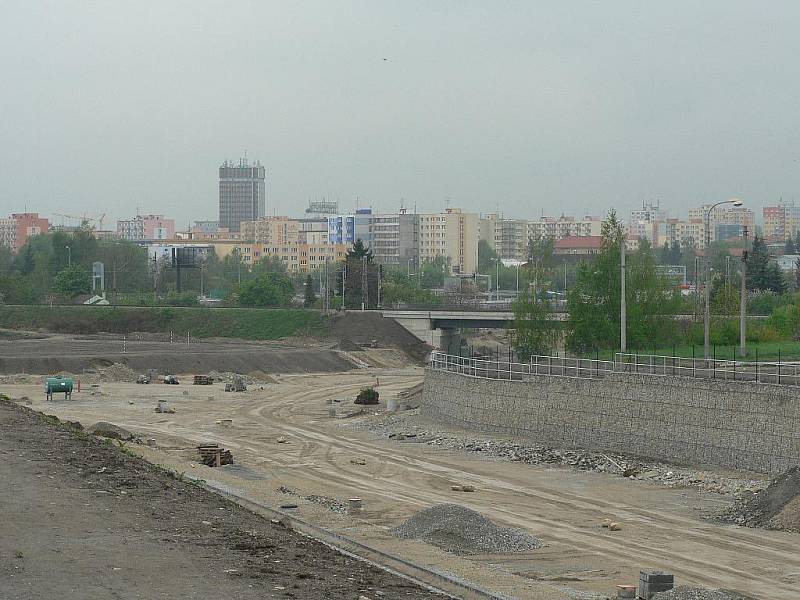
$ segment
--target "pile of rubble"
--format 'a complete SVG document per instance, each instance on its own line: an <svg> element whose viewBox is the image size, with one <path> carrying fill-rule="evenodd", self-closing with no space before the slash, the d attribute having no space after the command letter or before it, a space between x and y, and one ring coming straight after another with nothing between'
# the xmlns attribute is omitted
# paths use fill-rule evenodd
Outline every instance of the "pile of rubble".
<svg viewBox="0 0 800 600"><path fill-rule="evenodd" d="M633 479L650 481L670 487L696 487L705 491L742 498L756 494L767 487L769 479L750 479L722 474L718 472L687 468L620 454L595 452L581 449L560 449L547 445L482 437L477 437L473 434L431 428L427 423L421 423L416 410L399 413L383 413L379 415L372 415L345 426L368 431L378 436L396 440L409 440L449 450L480 454L488 458L533 464L547 464L567 466L587 471L606 472Z"/></svg>
<svg viewBox="0 0 800 600"><path fill-rule="evenodd" d="M340 514L348 514L348 505L346 502L330 497L319 495L314 495L304 496L292 489L285 486L279 486L278 491L284 494L291 495L325 507L331 511Z"/></svg>
<svg viewBox="0 0 800 600"><path fill-rule="evenodd" d="M753 599L730 590L701 588L682 585L674 587L672 590L656 593L651 600L753 600Z"/></svg>
<svg viewBox="0 0 800 600"><path fill-rule="evenodd" d="M793 467L778 477L765 489L757 493L744 494L734 506L722 516L722 520L728 522L750 527L761 527L789 531L800 532L800 467Z"/></svg>
<svg viewBox="0 0 800 600"><path fill-rule="evenodd" d="M107 367L98 368L96 374L98 382L135 382L138 374L126 365L119 363L115 363Z"/></svg>
<svg viewBox="0 0 800 600"><path fill-rule="evenodd" d="M477 554L481 553L500 554L526 552L543 546L541 540L523 531L499 526L475 511L459 505L451 504L440 504L419 512L402 524L392 530L393 535L406 539L419 539L457 555Z"/></svg>

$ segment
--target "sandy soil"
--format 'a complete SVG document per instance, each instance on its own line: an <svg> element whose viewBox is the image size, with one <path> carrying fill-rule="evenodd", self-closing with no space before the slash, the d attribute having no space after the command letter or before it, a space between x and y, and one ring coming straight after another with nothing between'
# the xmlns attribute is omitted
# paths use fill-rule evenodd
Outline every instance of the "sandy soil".
<svg viewBox="0 0 800 600"><path fill-rule="evenodd" d="M128 456L117 448L49 422L28 409L0 402L0 512L0 596L5 600L105 600L111 598L177 600L291 598L318 600L337 598L381 597L419 599L440 597L373 566L338 553L321 544L246 511L201 488L176 479L140 459Z"/></svg>
<svg viewBox="0 0 800 600"><path fill-rule="evenodd" d="M48 335L43 337L9 340L0 338L0 373L55 373L61 371L81 373L88 369L122 363L139 372L145 372L152 367L162 373L202 374L211 370L247 373L257 370L267 373L295 373L344 371L356 367L354 363L341 353L322 347L290 348L281 345L235 341L202 342L193 340L187 345L186 339L175 338L173 342L136 338L145 336L107 335L94 336Z"/></svg>
<svg viewBox="0 0 800 600"><path fill-rule="evenodd" d="M351 403L328 404L333 398L349 401L360 388L379 379L382 401L419 382L424 374L420 368L364 369L347 373L281 376L278 382L240 394L226 394L218 387L179 386L172 388L126 384L103 384L104 397L77 395L69 402L46 403L34 386L6 386L2 391L16 397L27 395L34 399L34 408L89 425L99 420L110 421L157 441L158 447L138 449L148 459L229 487L273 505L286 500L277 489L284 485L305 496L313 494L342 499L364 497L365 509L357 518L336 513L313 501L299 501L299 514L331 529L464 578L511 597L553 599L571 597L570 589L613 595L615 584L636 582L641 568L666 570L676 575L676 582L733 589L760 598L795 600L800 583L800 558L797 534L723 526L702 519L699 515L724 508L728 500L693 489L672 489L601 473L484 460L410 442L393 442L342 427L343 421L329 416L329 408L336 407L339 415L356 409ZM518 555L455 557L425 544L392 538L387 531L420 509L441 502L457 502L478 511L501 524L526 529L547 543L545 548ZM198 464L193 446L202 441L217 441L233 451L237 468L211 469ZM163 416L152 410L161 395L175 406L177 413ZM599 527L604 517L622 523L622 531L612 532ZM474 484L475 493L452 492L451 484ZM232 418L232 426L224 427L217 421Z"/></svg>

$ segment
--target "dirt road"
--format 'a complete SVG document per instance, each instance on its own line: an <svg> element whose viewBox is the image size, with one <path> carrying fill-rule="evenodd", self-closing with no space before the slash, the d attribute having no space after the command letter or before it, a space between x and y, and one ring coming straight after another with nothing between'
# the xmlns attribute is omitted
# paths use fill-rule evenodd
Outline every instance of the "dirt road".
<svg viewBox="0 0 800 600"><path fill-rule="evenodd" d="M378 597L421 599L440 597L380 569L338 553L325 546L246 511L198 487L172 477L114 447L49 423L31 411L0 402L0 511L0 596L5 600L105 600L111 598L177 600L291 598L314 599Z"/></svg>
<svg viewBox="0 0 800 600"><path fill-rule="evenodd" d="M224 394L215 389L189 387L185 398L181 390L145 389L127 384L106 386L110 395L95 401L80 397L45 407L52 413L88 424L101 420L111 421L157 440L160 450L142 449L148 458L223 484L266 502L281 502L280 485L306 496L312 494L344 499L354 496L365 498L365 512L356 519L322 509L313 502L300 503L300 511L327 527L470 580L514 598L568 598L568 589L611 594L618 583L636 583L640 568L658 568L674 573L678 582L730 588L760 598L795 600L800 583L800 558L797 535L716 525L699 517L702 513L719 509L726 503L720 497L690 489L670 489L606 474L482 460L413 443L380 440L342 427L343 421L328 417L328 399L349 397L379 376L382 399L421 381L420 368L304 376L284 376L279 383L241 395ZM458 502L499 522L529 530L549 546L521 555L454 557L426 545L393 538L386 531L421 508L444 502ZM234 450L238 471L198 467L189 446L204 440L215 440ZM173 416L152 413L156 394L168 395L178 411ZM614 533L599 527L603 517L622 522L622 530ZM477 487L474 494L453 493L449 486L466 482ZM222 418L234 419L231 428L216 424ZM11 394L31 393L11 387ZM363 456L366 465L353 464ZM37 400L36 408L45 408L44 402Z"/></svg>

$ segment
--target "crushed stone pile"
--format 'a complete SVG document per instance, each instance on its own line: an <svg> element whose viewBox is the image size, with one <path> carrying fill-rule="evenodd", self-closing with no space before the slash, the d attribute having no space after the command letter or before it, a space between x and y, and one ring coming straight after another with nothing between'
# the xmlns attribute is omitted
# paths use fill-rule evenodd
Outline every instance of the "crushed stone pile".
<svg viewBox="0 0 800 600"><path fill-rule="evenodd" d="M126 365L119 363L114 363L111 365L97 370L100 382L132 382L136 381L138 374L132 369Z"/></svg>
<svg viewBox="0 0 800 600"><path fill-rule="evenodd" d="M767 488L757 493L745 495L734 507L722 515L722 520L750 527L759 527L796 532L800 532L800 467L793 467L773 480Z"/></svg>
<svg viewBox="0 0 800 600"><path fill-rule="evenodd" d="M519 553L543 547L541 540L521 530L501 527L474 510L456 504L442 504L431 507L419 512L402 524L392 530L394 536L405 539L419 539L452 553L459 555L487 553L496 554Z"/></svg>
<svg viewBox="0 0 800 600"><path fill-rule="evenodd" d="M226 383L233 383L235 378L239 377L243 380L245 384L250 385L262 383L277 383L277 380L273 377L259 370L252 371L248 374L235 373L230 371L222 372L211 370L206 375L215 381Z"/></svg>
<svg viewBox="0 0 800 600"><path fill-rule="evenodd" d="M694 587L683 585L674 587L672 590L657 593L653 596L653 600L754 600L752 597L745 596L733 591L721 589L713 589Z"/></svg>

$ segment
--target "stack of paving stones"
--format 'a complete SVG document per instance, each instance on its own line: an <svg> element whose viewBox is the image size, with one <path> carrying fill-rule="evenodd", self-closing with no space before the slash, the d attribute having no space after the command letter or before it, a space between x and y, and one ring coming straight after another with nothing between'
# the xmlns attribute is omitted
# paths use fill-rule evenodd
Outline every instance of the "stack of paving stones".
<svg viewBox="0 0 800 600"><path fill-rule="evenodd" d="M650 571L642 570L640 572L639 589L638 596L644 600L651 600L656 593L671 590L674 586L674 575L658 571Z"/></svg>

